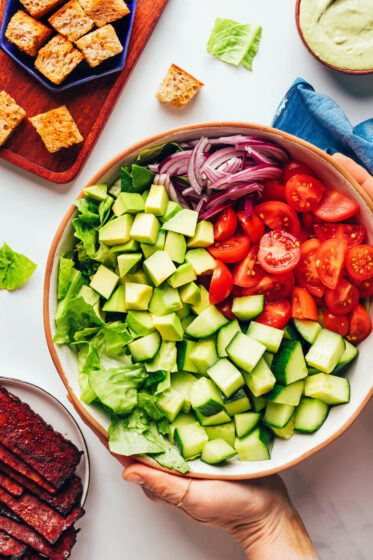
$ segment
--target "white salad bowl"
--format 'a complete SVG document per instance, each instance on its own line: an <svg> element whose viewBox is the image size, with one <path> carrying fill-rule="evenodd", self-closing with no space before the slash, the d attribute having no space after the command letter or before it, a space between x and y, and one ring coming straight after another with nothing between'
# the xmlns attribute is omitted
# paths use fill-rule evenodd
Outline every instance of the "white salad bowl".
<svg viewBox="0 0 373 560"><path fill-rule="evenodd" d="M314 170L320 180L355 199L360 205L359 219L366 227L369 242L373 242L373 203L353 178L333 158L314 146L295 137L272 128L254 124L222 122L187 126L162 133L142 141L121 152L96 173L87 186L99 183L111 184L120 176L120 167L125 163L133 161L141 150L170 141L180 142L198 138L202 136L215 137L235 134L256 135L261 138L277 143L286 149L292 158L302 161ZM351 385L351 399L348 404L332 407L327 420L318 431L312 434L297 434L288 441L275 438L270 460L255 462L242 462L234 459L221 466L212 466L197 460L190 462L191 470L188 476L200 478L231 479L245 479L261 477L276 473L295 465L336 439L354 422L373 393L373 381L371 359L372 335L359 346L359 355L347 374ZM53 340L55 329L54 319L57 302L57 278L59 257L73 246L73 230L71 222L76 210L73 204L60 224L51 246L47 263L44 288L44 323L47 342L52 359L74 405L82 418L93 430L106 445L109 420L105 413L94 405L87 405L79 400L80 390L78 382L78 366L76 354L67 346L56 346ZM158 464L148 457L138 457L138 460L158 468Z"/></svg>

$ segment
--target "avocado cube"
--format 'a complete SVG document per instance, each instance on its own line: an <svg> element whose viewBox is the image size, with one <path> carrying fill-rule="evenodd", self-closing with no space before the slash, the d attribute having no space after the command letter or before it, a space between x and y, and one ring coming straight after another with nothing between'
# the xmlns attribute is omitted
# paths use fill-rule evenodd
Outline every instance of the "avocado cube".
<svg viewBox="0 0 373 560"><path fill-rule="evenodd" d="M159 250L163 250L164 249L166 234L163 230L160 230L155 244L152 245L150 244L141 243L141 249L143 252L145 258L149 257L154 253Z"/></svg>
<svg viewBox="0 0 373 560"><path fill-rule="evenodd" d="M165 413L169 422L173 422L181 410L184 404L184 400L183 396L174 389L171 388L166 391L158 398L157 403L158 407Z"/></svg>
<svg viewBox="0 0 373 560"><path fill-rule="evenodd" d="M152 298L149 305L149 311L154 314L160 316L175 312L181 309L183 305L182 303L177 289L173 288L167 284L162 284L162 285L154 289Z"/></svg>
<svg viewBox="0 0 373 560"><path fill-rule="evenodd" d="M182 209L175 215L163 224L162 228L169 231L173 231L184 235L188 237L193 237L195 233L198 217L198 213L192 210L186 209Z"/></svg>
<svg viewBox="0 0 373 560"><path fill-rule="evenodd" d="M160 225L156 217L152 214L141 213L136 215L134 222L130 231L130 237L141 243L155 244L158 236Z"/></svg>
<svg viewBox="0 0 373 560"><path fill-rule="evenodd" d="M119 217L123 214L127 213L132 214L136 214L144 211L144 201L141 194L137 193L121 192L112 207L114 214Z"/></svg>
<svg viewBox="0 0 373 560"><path fill-rule="evenodd" d="M154 285L158 286L175 272L176 268L169 256L165 251L157 251L147 259L144 262L144 270L149 276Z"/></svg>
<svg viewBox="0 0 373 560"><path fill-rule="evenodd" d="M115 218L99 229L99 241L109 246L116 245L120 245L126 243L130 238L130 232L133 222L133 218L130 214L126 214L118 218Z"/></svg>
<svg viewBox="0 0 373 560"><path fill-rule="evenodd" d="M215 260L205 248L200 248L187 251L185 258L186 262L188 262L192 265L197 276L211 272L215 268L216 264Z"/></svg>
<svg viewBox="0 0 373 560"><path fill-rule="evenodd" d="M198 303L192 306L192 310L197 316L210 306L209 295L208 291L206 289L203 285L200 285L200 299Z"/></svg>
<svg viewBox="0 0 373 560"><path fill-rule="evenodd" d="M102 201L106 198L107 194L107 185L105 184L98 184L85 188L83 191L86 197L92 200L101 202Z"/></svg>
<svg viewBox="0 0 373 560"><path fill-rule="evenodd" d="M197 277L194 271L193 266L189 263L184 263L176 269L176 270L168 280L168 282L172 287L177 288L184 285L194 281Z"/></svg>
<svg viewBox="0 0 373 560"><path fill-rule="evenodd" d="M190 248L202 248L207 247L213 244L214 242L213 224L211 222L203 220L197 224L195 233L193 237L189 240L187 246Z"/></svg>
<svg viewBox="0 0 373 560"><path fill-rule="evenodd" d="M164 249L168 254L173 261L180 264L184 262L186 250L186 242L184 236L181 234L170 231L167 233L165 242Z"/></svg>
<svg viewBox="0 0 373 560"><path fill-rule="evenodd" d="M145 336L155 331L152 319L151 314L145 311L129 311L126 318L126 321L130 329L135 332L139 336Z"/></svg>
<svg viewBox="0 0 373 560"><path fill-rule="evenodd" d="M113 293L110 297L105 303L102 307L103 311L111 312L124 313L128 310L126 308L125 295L125 286L120 285Z"/></svg>
<svg viewBox="0 0 373 560"><path fill-rule="evenodd" d="M182 209L180 205L177 203L169 200L166 211L164 215L160 217L161 222L163 223L169 220L175 215Z"/></svg>
<svg viewBox="0 0 373 560"><path fill-rule="evenodd" d="M87 303L93 306L97 304L99 301L100 297L98 293L88 286L87 285L83 285L80 290L78 294L78 297L83 297L86 303Z"/></svg>
<svg viewBox="0 0 373 560"><path fill-rule="evenodd" d="M165 214L169 200L167 192L163 185L155 185L153 184L150 189L148 196L145 202L145 212L153 214L157 216L161 216Z"/></svg>
<svg viewBox="0 0 373 560"><path fill-rule="evenodd" d="M183 329L179 318L176 313L171 313L166 315L160 316L153 315L152 318L154 326L160 334L163 340L172 341L183 341Z"/></svg>
<svg viewBox="0 0 373 560"><path fill-rule="evenodd" d="M191 314L189 305L184 303L180 309L178 310L176 310L176 312L180 319L182 319L189 316Z"/></svg>
<svg viewBox="0 0 373 560"><path fill-rule="evenodd" d="M120 278L120 282L123 286L127 283L133 283L144 284L149 286L153 286L152 285L150 281L146 275L142 270L140 270L135 273L130 273L126 275L122 278Z"/></svg>
<svg viewBox="0 0 373 560"><path fill-rule="evenodd" d="M195 282L191 282L179 289L181 300L185 303L193 305L197 305L199 303L201 296L201 291L199 286Z"/></svg>
<svg viewBox="0 0 373 560"><path fill-rule="evenodd" d="M119 280L119 276L106 267L102 265L100 265L97 271L92 278L90 284L91 288L93 289L101 295L107 300L111 295Z"/></svg>
<svg viewBox="0 0 373 560"><path fill-rule="evenodd" d="M133 239L130 239L129 241L125 243L120 245L116 245L111 247L111 252L114 253L118 253L137 252L139 249L139 243Z"/></svg>
<svg viewBox="0 0 373 560"><path fill-rule="evenodd" d="M120 278L124 277L135 265L137 263L142 259L142 253L130 253L128 254L120 254L117 258L119 273Z"/></svg>
<svg viewBox="0 0 373 560"><path fill-rule="evenodd" d="M153 289L151 287L144 284L132 283L125 283L125 298L126 306L128 310L147 310L150 300L152 296Z"/></svg>

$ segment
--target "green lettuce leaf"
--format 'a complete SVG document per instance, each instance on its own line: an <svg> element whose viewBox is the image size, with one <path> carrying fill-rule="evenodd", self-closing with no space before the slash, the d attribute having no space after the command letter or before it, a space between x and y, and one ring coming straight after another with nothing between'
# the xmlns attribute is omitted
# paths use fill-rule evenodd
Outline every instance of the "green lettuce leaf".
<svg viewBox="0 0 373 560"><path fill-rule="evenodd" d="M75 333L84 330L85 328L103 325L103 321L98 317L93 307L84 300L83 297L79 296L67 301L63 300L60 303L62 304L61 309L57 308L56 323L56 333L53 340L58 344L70 344L74 342L74 337Z"/></svg>
<svg viewBox="0 0 373 560"><path fill-rule="evenodd" d="M165 415L158 407L156 401L156 397L146 392L142 391L138 393L138 407L142 409L146 414L150 418L154 420L159 421L163 419Z"/></svg>
<svg viewBox="0 0 373 560"><path fill-rule="evenodd" d="M132 177L128 167L123 167L125 168L121 168L121 192L131 192L132 188Z"/></svg>
<svg viewBox="0 0 373 560"><path fill-rule="evenodd" d="M99 248L94 258L95 261L97 261L102 264L108 268L110 268L115 269L117 265L117 259L115 255L110 249L109 247L102 243L100 243Z"/></svg>
<svg viewBox="0 0 373 560"><path fill-rule="evenodd" d="M99 356L107 356L112 358L116 358L122 354L125 347L132 340L132 336L129 334L126 323L122 323L118 321L118 322L109 323L102 326L90 340L90 343L97 349ZM82 340L81 336L79 334L80 340Z"/></svg>
<svg viewBox="0 0 373 560"><path fill-rule="evenodd" d="M147 435L149 433L144 424L142 425L136 420L130 417L126 418L118 418L114 416L109 427L108 434L108 438L109 448L112 453L128 456L135 455L153 453L159 453L163 451L162 448L152 437L148 438ZM131 429L129 426L131 423Z"/></svg>
<svg viewBox="0 0 373 560"><path fill-rule="evenodd" d="M77 208L79 212L79 220L87 224L95 226L99 225L100 222L98 210L99 210L97 203L93 202L93 201L86 198L80 198L75 201L74 204Z"/></svg>
<svg viewBox="0 0 373 560"><path fill-rule="evenodd" d="M70 258L64 255L59 258L58 286L57 291L57 296L58 300L64 299L68 291L69 286L70 286L73 273L74 265L74 261Z"/></svg>
<svg viewBox="0 0 373 560"><path fill-rule="evenodd" d="M253 61L258 51L261 39L262 33L262 27L258 26L252 26L252 36L253 38L251 44L244 57L242 61L242 65L249 70L252 71Z"/></svg>
<svg viewBox="0 0 373 560"><path fill-rule="evenodd" d="M98 211L99 215L100 225L104 225L108 219L110 215L110 211L111 207L112 206L114 201L112 197L111 196L107 196L99 205Z"/></svg>
<svg viewBox="0 0 373 560"><path fill-rule="evenodd" d="M229 19L217 18L209 39L207 46L207 52L225 62L236 66L240 65L252 42L251 26L248 24L241 24Z"/></svg>
<svg viewBox="0 0 373 560"><path fill-rule="evenodd" d="M12 250L5 242L0 249L0 289L6 289L10 291L14 290L24 285L25 283L31 276L35 270L37 265L25 256Z"/></svg>
<svg viewBox="0 0 373 560"><path fill-rule="evenodd" d="M81 400L86 403L89 404L94 401L97 397L93 391L89 384L89 373L93 370L101 369L101 365L97 350L90 344L86 343L81 345L78 351L78 358L79 374L78 379L81 390Z"/></svg>
<svg viewBox="0 0 373 560"><path fill-rule="evenodd" d="M88 278L96 272L99 267L100 263L93 260L88 254L82 241L76 244L74 256L75 256L76 267Z"/></svg>
<svg viewBox="0 0 373 560"><path fill-rule="evenodd" d="M182 149L177 143L173 142L169 142L161 145L156 146L140 151L134 163L138 165L144 166L152 162L160 161L172 154L178 151L181 151Z"/></svg>
<svg viewBox="0 0 373 560"><path fill-rule="evenodd" d="M83 221L79 218L76 218L71 221L75 230L74 236L81 240L85 250L88 257L94 258L96 251L97 231L90 225Z"/></svg>
<svg viewBox="0 0 373 560"><path fill-rule="evenodd" d="M150 451L149 453L160 465L166 468L173 469L182 473L186 473L190 471L188 463L184 460L176 446L174 446L159 433L158 429L155 423L151 422L149 426L149 430L148 437L152 437L155 442L163 449L163 453L152 454Z"/></svg>

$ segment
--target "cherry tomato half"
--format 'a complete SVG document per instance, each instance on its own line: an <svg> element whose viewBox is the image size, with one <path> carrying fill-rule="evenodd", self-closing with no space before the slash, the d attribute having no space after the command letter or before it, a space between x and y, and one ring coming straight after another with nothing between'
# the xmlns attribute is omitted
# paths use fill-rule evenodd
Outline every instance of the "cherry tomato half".
<svg viewBox="0 0 373 560"><path fill-rule="evenodd" d="M296 286L293 291L292 304L292 317L296 319L305 320L310 320L317 321L318 315L317 307L311 295L303 288Z"/></svg>
<svg viewBox="0 0 373 560"><path fill-rule="evenodd" d="M325 298L325 302L329 310L336 315L345 315L351 312L357 306L359 299L359 291L357 287L353 285L345 278L341 278L334 290L328 289L326 291Z"/></svg>
<svg viewBox="0 0 373 560"><path fill-rule="evenodd" d="M322 183L317 179L309 175L299 174L292 176L287 182L285 188L285 194L287 203L298 212L308 212L317 208L325 189Z"/></svg>
<svg viewBox="0 0 373 560"><path fill-rule="evenodd" d="M350 323L348 315L337 315L328 310L324 310L323 315L323 323L325 328L336 333L341 335L341 336L345 337L349 331Z"/></svg>
<svg viewBox="0 0 373 560"><path fill-rule="evenodd" d="M349 197L330 187L325 187L324 194L317 209L313 211L317 217L328 222L337 222L348 219L359 211L359 205L354 200Z"/></svg>
<svg viewBox="0 0 373 560"><path fill-rule="evenodd" d="M355 345L356 345L363 341L371 333L372 329L372 322L369 315L362 305L358 304L350 316L350 327L349 332L346 338L350 342Z"/></svg>
<svg viewBox="0 0 373 560"><path fill-rule="evenodd" d="M305 164L296 160L292 160L285 164L284 168L284 172L283 179L285 184L293 175L303 174L313 176L314 174L312 170Z"/></svg>
<svg viewBox="0 0 373 560"><path fill-rule="evenodd" d="M259 263L258 258L258 245L253 245L250 249L248 254L244 260L237 264L234 270L233 276L235 285L243 287L251 287L256 286L263 277L265 273Z"/></svg>
<svg viewBox="0 0 373 560"><path fill-rule="evenodd" d="M211 304L214 305L223 301L229 296L232 290L233 284L233 280L232 275L230 271L226 265L222 261L217 260L213 273L210 285L209 298Z"/></svg>
<svg viewBox="0 0 373 560"><path fill-rule="evenodd" d="M272 275L268 274L262 277L260 281L255 286L243 288L242 293L243 296L259 294L263 294L264 296L265 303L275 301L289 297L291 295L294 288L295 281L293 272L288 272L288 273Z"/></svg>
<svg viewBox="0 0 373 560"><path fill-rule="evenodd" d="M272 230L264 235L261 239L259 246L258 259L261 266L268 272L272 274L280 274L291 270L295 268L299 261L301 253L299 241L292 234L279 230Z"/></svg>
<svg viewBox="0 0 373 560"><path fill-rule="evenodd" d="M237 212L237 217L239 221L241 227L247 234L250 238L253 243L257 243L265 233L265 228L262 222L259 217L255 214L252 215L252 218L247 217L244 211Z"/></svg>
<svg viewBox="0 0 373 560"><path fill-rule="evenodd" d="M347 241L340 239L330 239L321 244L321 245L317 251L316 258L316 266L321 282L327 287L331 289L335 289L341 277L344 267L344 262L347 249Z"/></svg>
<svg viewBox="0 0 373 560"><path fill-rule="evenodd" d="M263 181L264 186L264 190L263 190L261 198L261 202L272 201L281 201L286 202L285 193L285 186L279 182L273 180Z"/></svg>
<svg viewBox="0 0 373 560"><path fill-rule="evenodd" d="M373 296L373 276L372 278L365 280L361 282L355 282L355 284L359 291L360 295L361 298L365 298Z"/></svg>
<svg viewBox="0 0 373 560"><path fill-rule="evenodd" d="M300 229L300 225L296 212L287 204L280 201L271 201L262 203L255 207L255 212L269 229L278 229L289 232L297 238L299 235Z"/></svg>
<svg viewBox="0 0 373 560"><path fill-rule="evenodd" d="M231 320L237 319L235 318L237 317L233 314L232 309L232 298L230 297L225 300L217 304L216 306L221 313L227 318Z"/></svg>
<svg viewBox="0 0 373 560"><path fill-rule="evenodd" d="M228 208L219 214L217 220L214 225L214 240L219 241L227 239L233 236L236 230L237 226L237 218L235 213L232 208Z"/></svg>
<svg viewBox="0 0 373 560"><path fill-rule="evenodd" d="M249 237L245 235L236 235L226 240L217 242L213 245L208 248L208 250L213 257L220 260L225 263L235 263L240 261L245 258L249 251L251 243Z"/></svg>
<svg viewBox="0 0 373 560"><path fill-rule="evenodd" d="M316 265L316 258L317 252L321 244L319 240L315 238L313 238L304 242L301 246L301 256L300 261L295 271L295 275L297 280L300 285L314 296L321 298L325 292L325 286L321 283Z"/></svg>
<svg viewBox="0 0 373 560"><path fill-rule="evenodd" d="M345 239L350 247L361 244L365 238L366 230L365 226L345 223L328 223L323 222L314 224L314 230L317 237L321 242L331 238L340 239Z"/></svg>
<svg viewBox="0 0 373 560"><path fill-rule="evenodd" d="M278 329L282 329L286 326L290 319L291 315L291 305L287 299L282 299L277 301L268 303L265 306L263 312L259 316L255 318L255 321Z"/></svg>
<svg viewBox="0 0 373 560"><path fill-rule="evenodd" d="M346 258L346 266L348 273L352 280L360 282L369 279L373 277L373 246L369 245L358 245L349 249Z"/></svg>

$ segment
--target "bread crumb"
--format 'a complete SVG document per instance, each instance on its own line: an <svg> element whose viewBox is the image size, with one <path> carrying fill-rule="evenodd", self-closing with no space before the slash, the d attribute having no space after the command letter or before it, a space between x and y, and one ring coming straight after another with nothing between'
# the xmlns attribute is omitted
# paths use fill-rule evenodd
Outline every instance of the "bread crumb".
<svg viewBox="0 0 373 560"><path fill-rule="evenodd" d="M181 108L185 107L199 90L204 86L204 84L182 69L172 63L156 94L156 96L160 102L172 107Z"/></svg>
<svg viewBox="0 0 373 560"><path fill-rule="evenodd" d="M83 59L84 57L81 52L74 47L71 41L65 38L61 35L57 35L50 40L44 47L40 49L37 57L35 61L35 67L54 84L60 84L75 68Z"/></svg>
<svg viewBox="0 0 373 560"><path fill-rule="evenodd" d="M26 114L25 110L17 104L15 100L6 92L4 90L0 92L0 146L2 146L12 133L15 129L22 121Z"/></svg>
<svg viewBox="0 0 373 560"><path fill-rule="evenodd" d="M76 46L82 51L88 63L92 67L96 67L105 60L118 54L124 50L112 25L106 25L106 26L96 30L81 38L75 42Z"/></svg>
<svg viewBox="0 0 373 560"><path fill-rule="evenodd" d="M20 50L33 57L36 57L38 51L50 37L53 33L51 29L42 23L27 14L23 11L19 9L13 16L9 22L4 36L11 42L15 44Z"/></svg>
<svg viewBox="0 0 373 560"><path fill-rule="evenodd" d="M83 35L89 32L94 26L94 22L85 12L77 0L71 0L64 5L54 14L50 17L48 21L56 31L71 41L74 41L78 39Z"/></svg>
<svg viewBox="0 0 373 560"><path fill-rule="evenodd" d="M54 153L58 151L62 148L67 148L84 140L73 118L65 105L49 111L35 116L29 119L31 123L35 128L50 153Z"/></svg>
<svg viewBox="0 0 373 560"><path fill-rule="evenodd" d="M63 3L64 0L20 0L20 1L32 16L39 19Z"/></svg>
<svg viewBox="0 0 373 560"><path fill-rule="evenodd" d="M97 27L102 27L109 23L110 23L119 19L130 13L130 10L124 0L78 0L85 11L94 21Z"/></svg>

